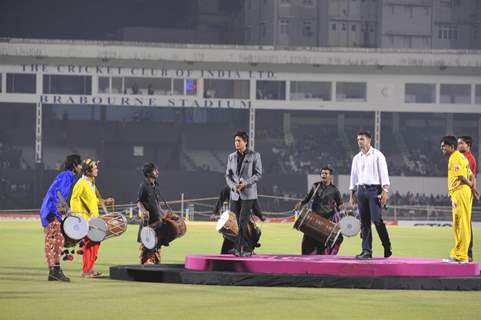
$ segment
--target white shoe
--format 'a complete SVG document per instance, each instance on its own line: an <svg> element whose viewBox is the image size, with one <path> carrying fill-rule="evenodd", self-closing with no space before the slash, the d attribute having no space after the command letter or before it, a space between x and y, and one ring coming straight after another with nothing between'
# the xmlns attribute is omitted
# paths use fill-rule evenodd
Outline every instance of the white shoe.
<svg viewBox="0 0 481 320"><path fill-rule="evenodd" d="M446 259L443 259L442 262L444 263L448 263L461 264L465 264L470 263L466 260L467 261L463 260L459 260L455 258L451 257L450 257Z"/></svg>

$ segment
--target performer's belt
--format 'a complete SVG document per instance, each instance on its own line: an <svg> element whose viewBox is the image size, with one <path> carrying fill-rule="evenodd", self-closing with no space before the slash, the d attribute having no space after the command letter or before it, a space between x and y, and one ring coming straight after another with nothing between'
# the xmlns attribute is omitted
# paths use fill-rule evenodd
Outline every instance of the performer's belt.
<svg viewBox="0 0 481 320"><path fill-rule="evenodd" d="M362 185L358 185L358 188L369 189L375 188L379 188L382 186L379 184L375 184L369 185L366 184Z"/></svg>

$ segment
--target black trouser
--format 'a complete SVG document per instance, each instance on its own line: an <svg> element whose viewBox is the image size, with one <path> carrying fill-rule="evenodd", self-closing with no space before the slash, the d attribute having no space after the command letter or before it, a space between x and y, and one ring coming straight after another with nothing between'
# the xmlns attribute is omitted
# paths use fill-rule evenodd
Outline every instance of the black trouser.
<svg viewBox="0 0 481 320"><path fill-rule="evenodd" d="M253 244L254 239L249 238L248 225L250 219L251 213L255 200L256 199L248 200L243 200L239 199L238 201L231 201L231 211L235 213L236 215L239 231L239 233L235 243L235 248L239 251L251 251L255 244Z"/></svg>
<svg viewBox="0 0 481 320"><path fill-rule="evenodd" d="M391 245L387 229L382 219L382 209L378 197L382 190L381 185L357 186L357 197L359 213L360 213L361 223L362 251L372 254L372 243L371 220L374 224L382 244L385 249L390 249Z"/></svg>
<svg viewBox="0 0 481 320"><path fill-rule="evenodd" d="M304 234L302 239L302 243L301 248L302 255L310 255L315 254L320 255L324 254L325 248L325 244L316 240L316 239L312 238L307 235Z"/></svg>
<svg viewBox="0 0 481 320"><path fill-rule="evenodd" d="M232 253L232 249L234 249L235 245L235 243L229 239L225 238L224 238L221 250L221 254L227 254Z"/></svg>

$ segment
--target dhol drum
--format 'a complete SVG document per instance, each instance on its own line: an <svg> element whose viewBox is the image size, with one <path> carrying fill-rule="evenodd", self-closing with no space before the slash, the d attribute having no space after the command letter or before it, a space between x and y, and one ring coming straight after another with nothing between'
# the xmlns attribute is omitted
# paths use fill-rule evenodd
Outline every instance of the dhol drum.
<svg viewBox="0 0 481 320"><path fill-rule="evenodd" d="M235 213L227 210L220 216L216 226L216 230L223 235L223 237L233 242L235 242L239 234L239 230ZM248 224L247 225L247 230L249 238L250 247L257 247L262 233L260 229L255 222L255 217L251 216Z"/></svg>
<svg viewBox="0 0 481 320"><path fill-rule="evenodd" d="M62 229L64 236L65 241L63 246L67 248L76 246L76 244L86 236L89 230L89 226L87 220L81 216L71 215L67 215L62 222Z"/></svg>
<svg viewBox="0 0 481 320"><path fill-rule="evenodd" d="M217 231L222 234L225 238L230 240L234 242L237 237L239 231L236 219L236 215L232 212L227 210L221 214L220 218L217 223L216 228Z"/></svg>
<svg viewBox="0 0 481 320"><path fill-rule="evenodd" d="M336 244L340 244L343 240L339 226L331 221L323 217L319 214L310 210L308 207L304 207L301 211L298 217L293 226L296 229L302 232L312 238L322 243L327 247L332 248Z"/></svg>
<svg viewBox="0 0 481 320"><path fill-rule="evenodd" d="M356 235L360 232L360 227L361 225L359 219L351 215L346 215L338 222L342 235L348 237L352 237Z"/></svg>
<svg viewBox="0 0 481 320"><path fill-rule="evenodd" d="M153 249L157 247L162 245L167 246L174 240L181 237L186 233L187 229L184 219L175 214L171 214L166 217L162 218L162 220L158 222L152 224L141 229L140 238L141 242L145 248L149 249Z"/></svg>
<svg viewBox="0 0 481 320"><path fill-rule="evenodd" d="M93 218L88 222L89 228L87 238L95 242L100 242L106 239L114 237L119 236L124 233L127 229L127 221L125 217L121 214L115 213L111 213L99 217Z"/></svg>

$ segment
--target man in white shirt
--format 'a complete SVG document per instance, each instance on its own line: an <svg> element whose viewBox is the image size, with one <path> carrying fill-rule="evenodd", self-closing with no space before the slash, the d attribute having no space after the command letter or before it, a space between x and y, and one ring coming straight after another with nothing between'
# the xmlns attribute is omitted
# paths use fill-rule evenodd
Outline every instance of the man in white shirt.
<svg viewBox="0 0 481 320"><path fill-rule="evenodd" d="M360 131L357 136L357 140L360 151L353 159L352 164L350 180L350 205L353 206L357 201L361 220L362 252L356 258L362 260L372 259L372 244L371 221L375 226L384 248L384 258L392 256L391 245L387 229L382 219L382 209L387 203L389 188L390 184L386 160L383 154L378 150L371 146L371 134L366 131Z"/></svg>

